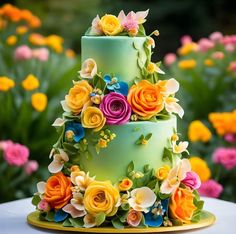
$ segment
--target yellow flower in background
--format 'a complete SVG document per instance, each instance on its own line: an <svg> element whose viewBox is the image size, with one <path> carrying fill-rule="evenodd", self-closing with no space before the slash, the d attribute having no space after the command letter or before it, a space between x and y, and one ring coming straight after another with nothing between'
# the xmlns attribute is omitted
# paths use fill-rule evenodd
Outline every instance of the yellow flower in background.
<svg viewBox="0 0 236 234"><path fill-rule="evenodd" d="M46 40L46 44L50 47L56 52L58 53L62 53L63 52L63 48L62 43L63 45L64 40L63 38L57 35L50 35L44 40Z"/></svg>
<svg viewBox="0 0 236 234"><path fill-rule="evenodd" d="M214 61L210 59L205 59L204 61L204 65L208 66L209 67L215 66L214 65Z"/></svg>
<svg viewBox="0 0 236 234"><path fill-rule="evenodd" d="M91 183L90 183L85 192L84 197L84 205L89 214L96 215L103 212L104 213L108 216L113 216L117 212L118 208L116 205L118 202L120 198L119 191L112 185L110 181L95 181Z"/></svg>
<svg viewBox="0 0 236 234"><path fill-rule="evenodd" d="M69 58L74 58L76 55L75 51L71 49L67 49L65 52L65 55Z"/></svg>
<svg viewBox="0 0 236 234"><path fill-rule="evenodd" d="M197 173L201 180L203 182L207 181L211 176L211 172L205 160L204 160L199 157L191 157L189 160L191 165L192 171L195 171L193 172Z"/></svg>
<svg viewBox="0 0 236 234"><path fill-rule="evenodd" d="M31 98L31 102L33 107L36 111L40 112L44 111L47 105L47 96L43 93L36 93L32 95Z"/></svg>
<svg viewBox="0 0 236 234"><path fill-rule="evenodd" d="M40 84L38 79L33 74L29 74L22 82L22 86L25 90L30 91L31 91L38 88Z"/></svg>
<svg viewBox="0 0 236 234"><path fill-rule="evenodd" d="M178 63L178 67L183 70L185 70L192 69L196 67L196 61L193 59L189 59L187 60L183 60Z"/></svg>
<svg viewBox="0 0 236 234"><path fill-rule="evenodd" d="M211 139L212 135L210 131L201 121L197 120L190 122L190 124L188 130L188 137L190 141L194 142L198 141L207 142Z"/></svg>
<svg viewBox="0 0 236 234"><path fill-rule="evenodd" d="M222 136L228 133L236 134L236 109L231 112L212 113L209 114L209 119L216 131L218 135Z"/></svg>
<svg viewBox="0 0 236 234"><path fill-rule="evenodd" d="M1 18L0 19L0 29L4 29L6 27L7 23L7 21ZM0 15L1 15L1 14L0 13Z"/></svg>
<svg viewBox="0 0 236 234"><path fill-rule="evenodd" d="M26 33L27 31L28 33L28 27L23 25L24 26L18 26L16 29L16 33L20 35L22 35Z"/></svg>
<svg viewBox="0 0 236 234"><path fill-rule="evenodd" d="M12 35L8 37L7 36L6 43L11 46L16 44L17 40L17 37L14 35Z"/></svg>
<svg viewBox="0 0 236 234"><path fill-rule="evenodd" d="M121 32L122 30L121 24L119 20L116 16L108 14L105 14L101 19L99 23L100 26L105 35L112 36L113 36Z"/></svg>
<svg viewBox="0 0 236 234"><path fill-rule="evenodd" d="M178 54L182 56L186 55L192 52L197 50L198 46L197 43L191 42L186 44L185 44L181 47L178 49Z"/></svg>
<svg viewBox="0 0 236 234"><path fill-rule="evenodd" d="M36 33L31 33L33 34L30 34L28 39L30 43L37 46L41 46L46 44L46 42L45 37L40 34Z"/></svg>
<svg viewBox="0 0 236 234"><path fill-rule="evenodd" d="M5 76L1 76L3 77L0 77L0 91L7 91L9 90L15 86L15 82L11 79Z"/></svg>

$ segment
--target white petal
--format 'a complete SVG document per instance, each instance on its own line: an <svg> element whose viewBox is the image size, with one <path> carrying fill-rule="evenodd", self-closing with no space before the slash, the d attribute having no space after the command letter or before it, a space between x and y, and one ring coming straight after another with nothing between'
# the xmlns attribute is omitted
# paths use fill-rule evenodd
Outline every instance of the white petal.
<svg viewBox="0 0 236 234"><path fill-rule="evenodd" d="M64 125L65 121L65 120L61 118L57 118L52 125L52 126L56 126L54 127L58 126L59 127Z"/></svg>
<svg viewBox="0 0 236 234"><path fill-rule="evenodd" d="M57 149L59 150L59 155L60 153L61 158L64 162L68 162L69 160L69 158L67 154L64 150L60 149Z"/></svg>
<svg viewBox="0 0 236 234"><path fill-rule="evenodd" d="M96 226L95 217L93 215L89 214L88 214L84 217L83 222L84 220L84 227L86 228L90 228Z"/></svg>
<svg viewBox="0 0 236 234"><path fill-rule="evenodd" d="M118 18L121 23L122 24L126 18L126 16L123 10L121 10L118 16Z"/></svg>
<svg viewBox="0 0 236 234"><path fill-rule="evenodd" d="M68 204L61 209L67 213L71 214L72 218L84 217L82 216L86 215L86 211L85 210L83 211L75 209L71 204Z"/></svg>
<svg viewBox="0 0 236 234"><path fill-rule="evenodd" d="M37 185L37 189L40 194L43 194L45 191L46 183L42 181L40 182L38 182Z"/></svg>
<svg viewBox="0 0 236 234"><path fill-rule="evenodd" d="M70 112L71 111L67 105L65 100L64 100L60 102L63 110L66 112Z"/></svg>
<svg viewBox="0 0 236 234"><path fill-rule="evenodd" d="M155 71L160 74L164 74L166 73L162 70L157 66L156 65Z"/></svg>
<svg viewBox="0 0 236 234"><path fill-rule="evenodd" d="M136 12L136 19L138 20L139 24L141 24L145 22L146 21L145 17L146 18L149 12L149 9L145 11L142 11Z"/></svg>
<svg viewBox="0 0 236 234"><path fill-rule="evenodd" d="M167 93L169 94L173 94L177 92L179 89L179 85L178 81L177 81L173 78L172 78L168 80L166 84Z"/></svg>
<svg viewBox="0 0 236 234"><path fill-rule="evenodd" d="M48 168L49 172L54 174L55 173L60 172L62 169L64 165L60 162L56 160L54 160L49 164Z"/></svg>
<svg viewBox="0 0 236 234"><path fill-rule="evenodd" d="M53 147L50 152L49 157L50 158L54 155L55 151L55 149Z"/></svg>

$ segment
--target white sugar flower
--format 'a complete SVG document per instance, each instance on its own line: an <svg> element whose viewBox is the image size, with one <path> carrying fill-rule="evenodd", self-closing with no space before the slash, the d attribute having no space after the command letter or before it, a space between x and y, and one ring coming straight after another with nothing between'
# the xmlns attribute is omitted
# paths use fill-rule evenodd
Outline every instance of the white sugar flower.
<svg viewBox="0 0 236 234"><path fill-rule="evenodd" d="M85 60L82 65L81 70L80 72L79 70L80 75L82 78L86 78L90 79L94 77L97 73L97 65L95 61L96 60L94 60L90 58L89 58Z"/></svg>
<svg viewBox="0 0 236 234"><path fill-rule="evenodd" d="M61 149L57 149L59 150L59 154L54 154L53 157L53 161L49 164L48 169L50 173L56 173L61 171L64 165L64 163L69 161L69 158L67 154Z"/></svg>

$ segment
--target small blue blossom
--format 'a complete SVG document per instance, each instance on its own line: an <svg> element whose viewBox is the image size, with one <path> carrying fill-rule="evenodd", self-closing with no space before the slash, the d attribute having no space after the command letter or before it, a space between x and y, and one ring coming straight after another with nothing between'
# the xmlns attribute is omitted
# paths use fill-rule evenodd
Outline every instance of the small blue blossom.
<svg viewBox="0 0 236 234"><path fill-rule="evenodd" d="M167 210L168 205L169 201L169 199L165 199L157 202L151 207L149 212L145 214L144 215L145 220L145 224L149 226L150 227L157 227L161 226L163 222L163 218L164 214Z"/></svg>
<svg viewBox="0 0 236 234"><path fill-rule="evenodd" d="M65 137L66 141L73 142L71 141L79 142L83 137L84 139L85 133L84 129L80 123L78 123L70 121L66 123L65 132Z"/></svg>
<svg viewBox="0 0 236 234"><path fill-rule="evenodd" d="M122 81L118 81L118 78L116 77L112 77L108 75L105 75L103 78L107 85L108 86L106 86L109 91L111 91L122 94L122 95L127 96L128 94L128 85L127 83Z"/></svg>

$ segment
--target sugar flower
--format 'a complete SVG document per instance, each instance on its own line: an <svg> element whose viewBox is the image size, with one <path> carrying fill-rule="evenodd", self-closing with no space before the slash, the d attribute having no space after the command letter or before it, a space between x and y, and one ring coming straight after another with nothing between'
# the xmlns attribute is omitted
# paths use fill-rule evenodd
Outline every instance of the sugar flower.
<svg viewBox="0 0 236 234"><path fill-rule="evenodd" d="M130 207L137 211L142 211L146 213L150 210L147 209L149 208L153 205L156 200L156 196L155 194L150 188L146 187L140 187L142 188L137 188L131 191L131 198L128 199L128 204L129 202Z"/></svg>
<svg viewBox="0 0 236 234"><path fill-rule="evenodd" d="M70 121L66 123L65 130L65 140L69 142L79 142L83 137L84 139L85 133L84 129L80 123L72 122L74 121Z"/></svg>
<svg viewBox="0 0 236 234"><path fill-rule="evenodd" d="M99 23L99 25L103 33L108 36L113 36L119 34L121 31L122 33L122 28L120 20L115 16L110 14L105 14L101 19Z"/></svg>
<svg viewBox="0 0 236 234"><path fill-rule="evenodd" d="M65 163L69 161L69 158L65 151L61 149L58 149L59 153L53 155L53 161L49 164L48 168L49 172L54 173L60 172L64 166L64 162Z"/></svg>
<svg viewBox="0 0 236 234"><path fill-rule="evenodd" d="M230 170L236 167L236 148L231 147L227 148L221 147L215 150L213 154L213 162L216 163L222 164L227 170Z"/></svg>
<svg viewBox="0 0 236 234"><path fill-rule="evenodd" d="M184 111L182 107L176 102L180 101L176 98L169 96L164 99L164 103L166 111L169 113L174 113L178 114L180 118L182 118L184 114Z"/></svg>
<svg viewBox="0 0 236 234"><path fill-rule="evenodd" d="M132 110L125 97L121 94L113 92L109 93L110 94L105 95L100 105L100 108L104 115L106 119L106 124L111 125L117 124L118 125L124 124L128 122L130 118Z"/></svg>
<svg viewBox="0 0 236 234"><path fill-rule="evenodd" d="M28 161L29 155L29 149L25 146L17 143L15 144L10 144L5 148L4 153L4 158L8 164L12 166L16 166L18 167L22 166Z"/></svg>
<svg viewBox="0 0 236 234"><path fill-rule="evenodd" d="M185 179L186 178L187 172L191 171L191 166L189 160L185 159L183 159L179 161L176 166L173 167L170 171L166 179L165 179L161 185L160 190L161 193L165 194L169 194L174 192L179 186L181 181Z"/></svg>
<svg viewBox="0 0 236 234"><path fill-rule="evenodd" d="M214 180L212 179L211 179L207 181L202 183L199 189L198 190L199 194L202 196L210 197L214 198L218 198L223 191L223 186Z"/></svg>
<svg viewBox="0 0 236 234"><path fill-rule="evenodd" d="M43 199L38 203L37 207L38 209L44 212L46 212L50 211L51 208L48 202L44 199Z"/></svg>
<svg viewBox="0 0 236 234"><path fill-rule="evenodd" d="M89 58L85 60L82 65L81 70L80 72L79 70L79 73L82 78L86 78L90 79L94 77L97 73L97 65L94 59L90 58Z"/></svg>
<svg viewBox="0 0 236 234"><path fill-rule="evenodd" d="M144 215L145 220L145 224L149 226L150 227L157 227L161 226L163 222L163 218L164 214L167 210L168 206L168 199L165 199L160 201L153 203L155 204L151 207L149 212L145 214Z"/></svg>
<svg viewBox="0 0 236 234"><path fill-rule="evenodd" d="M17 47L14 52L14 56L15 60L19 61L24 60L28 60L32 58L32 52L31 48L30 48L26 45L22 45L18 47Z"/></svg>
<svg viewBox="0 0 236 234"><path fill-rule="evenodd" d="M189 154L188 150L187 149L189 143L186 141L181 141L177 144L176 142L172 142L172 148L174 153L179 154L184 153L182 152L187 152Z"/></svg>
<svg viewBox="0 0 236 234"><path fill-rule="evenodd" d="M58 118L53 122L52 126L56 127L60 127L64 125L65 124L65 120L60 118Z"/></svg>
<svg viewBox="0 0 236 234"><path fill-rule="evenodd" d="M78 172L78 175L74 177L74 183L77 187L78 185L79 190L81 191L85 191L90 184L94 181L95 177L91 177L89 176L89 172L86 173L82 171L81 170L79 174Z"/></svg>
<svg viewBox="0 0 236 234"><path fill-rule="evenodd" d="M155 63L151 62L147 65L147 70L149 74L153 74L155 72L161 74L165 74L165 72L160 69L159 66L158 67Z"/></svg>
<svg viewBox="0 0 236 234"><path fill-rule="evenodd" d="M84 227L87 228L91 228L97 225L96 222L95 216L90 214L86 214L83 219L84 223Z"/></svg>
<svg viewBox="0 0 236 234"><path fill-rule="evenodd" d="M106 86L109 91L113 91L117 93L121 93L122 95L127 96L128 92L128 85L127 83L122 81L118 81L118 78L109 76L110 75L105 75L103 78L107 85Z"/></svg>
<svg viewBox="0 0 236 234"><path fill-rule="evenodd" d="M135 209L131 209L128 213L127 218L127 222L130 226L135 227L137 227L140 223L142 219L143 215L142 216L142 212L134 210Z"/></svg>
<svg viewBox="0 0 236 234"><path fill-rule="evenodd" d="M194 189L198 189L201 185L201 181L199 175L192 171L189 171L189 173L188 171L184 180L182 180L183 185L184 184L191 189L196 190Z"/></svg>
<svg viewBox="0 0 236 234"><path fill-rule="evenodd" d="M102 35L103 33L102 31L99 22L100 24L100 18L98 15L93 19L91 28L90 33L92 35Z"/></svg>
<svg viewBox="0 0 236 234"><path fill-rule="evenodd" d="M84 217L82 216L86 215L86 211L84 210L80 210L76 209L73 205L69 203L70 204L65 205L62 209L64 212L69 213L72 217L73 218Z"/></svg>
<svg viewBox="0 0 236 234"><path fill-rule="evenodd" d="M118 186L120 191L128 191L133 185L132 179L131 181L129 178L124 178L119 184Z"/></svg>
<svg viewBox="0 0 236 234"><path fill-rule="evenodd" d="M41 181L37 183L37 190L39 194L44 194L45 193L46 183L47 182Z"/></svg>

